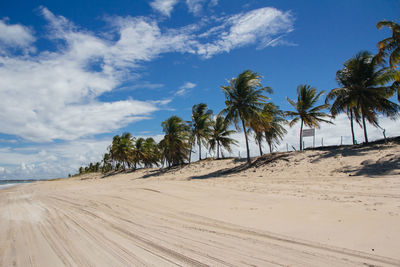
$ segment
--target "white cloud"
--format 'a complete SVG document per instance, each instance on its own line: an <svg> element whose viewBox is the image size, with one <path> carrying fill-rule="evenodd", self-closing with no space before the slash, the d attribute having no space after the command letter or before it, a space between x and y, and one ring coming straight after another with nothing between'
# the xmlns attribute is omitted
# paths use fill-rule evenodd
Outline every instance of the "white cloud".
<svg viewBox="0 0 400 267"><path fill-rule="evenodd" d="M196 16L200 16L206 3L208 2L208 7L213 7L217 5L218 4L218 0L210 0L212 1L204 0L186 0L186 4L188 8L189 12Z"/></svg>
<svg viewBox="0 0 400 267"><path fill-rule="evenodd" d="M93 163L102 161L103 154L107 152L107 148L112 143L112 138L105 138L100 140L86 139L62 142L50 145L46 144L40 145L37 144L18 149L9 147L5 148L0 148L0 157L4 167L0 167L0 179L27 179L31 178L36 179L44 179L60 177L65 177L69 174L73 174L77 173L80 166L86 166L91 162ZM153 137L157 143L163 138L163 135L156 135L154 136L136 136L145 138Z"/></svg>
<svg viewBox="0 0 400 267"><path fill-rule="evenodd" d="M224 23L211 29L200 35L196 35L200 29L198 25L191 25L178 29L169 29L161 30L155 21L144 17L115 17L110 20L114 26L109 34L114 37L110 39L102 38L91 32L77 27L63 16L57 16L42 6L41 13L48 22L49 38L57 41L58 51L43 51L36 55L15 55L10 52L0 57L0 96L5 104L0 107L0 121L3 133L17 135L25 139L36 141L50 141L56 139L71 140L90 135L113 131L135 121L148 118L150 114L159 108L155 102L136 101L131 99L117 102L103 103L98 100L101 95L121 86L130 76L139 76L132 73L143 62L150 61L163 53L174 52L198 54L207 58L213 55L252 43L257 43L258 39L263 42L274 36L292 30L292 19L289 13L285 13L273 8L262 8L226 18ZM3 28L13 27L8 39L23 45L30 45L34 39L27 27L16 25L8 26L3 23ZM184 86L175 94L184 95L191 87ZM14 32L20 32L23 41L17 41ZM207 42L203 44L199 42L198 36ZM0 48L6 47L3 43Z"/></svg>
<svg viewBox="0 0 400 267"><path fill-rule="evenodd" d="M186 3L189 10L189 12L193 13L195 15L199 15L202 10L204 2L206 2L206 0L186 0Z"/></svg>
<svg viewBox="0 0 400 267"><path fill-rule="evenodd" d="M0 148L1 165L4 169L2 177L13 178L29 177L36 178L47 178L65 175L82 165L99 160L111 140L91 140L88 136L114 131L136 121L150 118L152 113L168 104L172 99L142 101L127 99L111 102L101 102L100 98L103 94L125 86L125 82L132 77L139 78L138 69L142 63L150 61L165 53L174 52L196 54L207 57L245 45L262 43L266 40L277 38L291 29L293 21L289 13L285 13L271 8L259 9L225 18L214 23L223 23L205 31L206 24L195 24L177 29L160 29L156 21L145 17L113 17L108 20L112 27L108 31L97 34L76 26L65 17L55 15L43 7L40 12L48 22L48 33L45 37L56 44L55 49L51 51L41 51L36 54L23 53L9 48L11 44L25 52L35 51L33 30L21 25L8 25L0 20L0 52L0 92L1 104L0 115L1 133L19 136L25 139L37 142L51 142L44 145L32 145L19 148L6 147ZM182 95L197 84L187 82L175 94ZM160 88L159 84L145 84L141 89ZM64 140L52 144L53 140Z"/></svg>
<svg viewBox="0 0 400 267"><path fill-rule="evenodd" d="M239 14L226 18L223 24L212 28L200 36L210 38L208 37L217 36L215 41L199 45L197 53L207 58L222 52L228 52L236 48L242 47L246 45L257 43L261 44L261 47L272 46L277 43L271 42L276 38L293 30L293 24L294 20L290 12L283 12L274 8L266 7Z"/></svg>
<svg viewBox="0 0 400 267"><path fill-rule="evenodd" d="M219 0L211 0L209 4L209 6L213 7L214 6L218 5Z"/></svg>
<svg viewBox="0 0 400 267"><path fill-rule="evenodd" d="M50 145L32 145L21 149L11 148L9 147L0 149L0 158L2 158L2 164L6 166L5 171L0 172L0 178L6 179L21 178L27 178L42 179L60 177L64 177L69 173L76 173L79 167L88 163L100 161L107 148L110 145L112 138L100 140L85 139L74 141L68 141Z"/></svg>
<svg viewBox="0 0 400 267"><path fill-rule="evenodd" d="M35 50L30 46L35 40L33 33L29 28L22 25L16 24L12 25L8 24L3 20L0 20L0 53L6 53L5 49L17 48L22 49L26 52L33 51Z"/></svg>
<svg viewBox="0 0 400 267"><path fill-rule="evenodd" d="M182 96L188 93L189 89L191 89L197 86L196 85L196 84L191 82L187 82L185 83L180 87L179 88L175 93L176 96Z"/></svg>
<svg viewBox="0 0 400 267"><path fill-rule="evenodd" d="M98 97L105 93L111 91L124 82L125 78L140 61L148 61L164 52L184 49L180 41L186 37L178 32L162 34L156 23L143 18L115 18L116 31L120 38L113 42L99 37L92 33L85 31L78 31L74 25L62 16L54 16L47 8L42 8L43 16L48 20L52 38L56 38L66 43L57 52L44 51L37 55L27 56L21 56L9 54L0 57L0 96L4 104L0 106L0 122L2 126L1 132L20 136L25 139L42 142L56 139L71 140L90 135L113 131L136 121L149 118L150 114L158 109L158 104L154 101L143 102L131 99L121 101L105 103L99 101ZM97 64L97 68L93 68L93 64Z"/></svg>
<svg viewBox="0 0 400 267"><path fill-rule="evenodd" d="M172 11L174 7L178 2L178 0L156 0L150 3L151 7L164 15L170 17Z"/></svg>

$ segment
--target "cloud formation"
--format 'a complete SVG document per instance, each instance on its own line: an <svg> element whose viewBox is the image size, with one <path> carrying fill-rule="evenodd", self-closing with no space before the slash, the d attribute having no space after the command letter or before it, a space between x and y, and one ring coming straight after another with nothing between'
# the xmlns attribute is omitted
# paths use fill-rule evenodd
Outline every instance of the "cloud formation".
<svg viewBox="0 0 400 267"><path fill-rule="evenodd" d="M99 160L111 140L95 140L96 135L115 131L137 121L151 118L155 111L166 108L171 99L150 99L146 101L139 101L133 98L115 100L108 102L99 99L106 93L116 90L134 89L149 90L160 88L165 85L149 83L131 84L141 78L140 69L144 63L152 61L163 54L173 52L196 55L205 58L248 45L262 45L266 38L272 39L288 33L293 26L293 19L290 14L271 8L257 9L249 12L225 17L221 20L210 19L205 23L193 24L178 28L161 28L157 20L147 17L108 17L106 30L96 33L76 25L63 16L56 15L46 8L41 6L40 14L47 22L47 33L36 36L33 29L19 24L10 24L5 20L0 20L0 97L2 101L0 112L1 133L19 137L17 141L27 140L46 144L23 145L21 149L15 147L14 142L2 141L4 147L0 147L0 167L1 177L14 178L24 177L41 178L64 176L81 165ZM218 1L187 1L188 8L192 13L200 12L204 5L216 5ZM168 16L179 1L152 1L156 10L156 2L160 5L164 2L164 12ZM45 38L53 45L52 49L38 51L35 45L38 38ZM187 81L180 87L175 96L182 96L197 85Z"/></svg>
<svg viewBox="0 0 400 267"><path fill-rule="evenodd" d="M4 20L0 20L0 54L6 53L10 49L21 49L25 52L33 51L30 45L36 40L31 29L22 25L16 24L12 25L8 24Z"/></svg>
<svg viewBox="0 0 400 267"><path fill-rule="evenodd" d="M178 0L156 0L150 3L150 4L152 8L164 15L168 17L170 17L172 11L174 7L178 2Z"/></svg>
<svg viewBox="0 0 400 267"><path fill-rule="evenodd" d="M8 147L4 148L0 148L0 158L2 158L0 175L0 179L18 179L25 178L42 179L60 177L66 177L68 173L75 174L79 167L88 163L100 161L107 148L111 144L111 139L94 140L92 139L84 139L59 143L51 146L45 145L33 145L22 148L14 148Z"/></svg>
<svg viewBox="0 0 400 267"><path fill-rule="evenodd" d="M262 48L269 46L275 46L277 43L272 41L292 31L294 19L290 12L283 12L277 9L269 7L257 9L248 12L235 15L226 18L222 24L212 28L199 36L206 38L214 36L218 37L213 41L199 46L198 53L206 58L209 58L216 54L224 52L230 52L231 50L252 44L257 44Z"/></svg>
<svg viewBox="0 0 400 267"><path fill-rule="evenodd" d="M167 17L171 17L171 14L176 4L177 4L181 1L178 0L155 0L150 3L150 5L153 9ZM185 2L189 12L196 16L202 15L201 14L204 7L208 2L208 7L213 7L217 5L218 4L218 0L185 0Z"/></svg>
<svg viewBox="0 0 400 267"><path fill-rule="evenodd" d="M197 86L196 85L196 84L191 82L187 82L185 83L181 86L179 88L176 92L175 95L178 96L182 96L188 93L188 89L189 90Z"/></svg>
<svg viewBox="0 0 400 267"><path fill-rule="evenodd" d="M40 142L58 139L65 140L72 140L91 135L113 131L136 121L148 118L151 113L159 109L155 102L147 102L130 99L104 103L98 100L99 96L121 86L142 62L148 62L164 53L175 52L196 54L208 58L216 54L229 51L238 47L268 40L273 36L289 32L292 28L293 19L290 14L271 8L263 8L227 17L222 24L207 30L198 36L201 26L191 25L182 28L161 30L156 21L145 17L113 17L110 21L113 27L109 35L114 38L108 39L86 30L81 29L64 17L56 15L43 6L40 13L48 22L48 38L57 43L57 51L42 51L37 54L23 55L9 51L0 56L0 96L5 104L0 107L0 119L2 133L17 135L25 139ZM34 51L35 38L31 30L21 25L9 25L0 20L1 43L0 47L4 52L11 43L27 51ZM176 94L181 96L194 84L185 84ZM202 1L189 1L188 5L194 7Z"/></svg>

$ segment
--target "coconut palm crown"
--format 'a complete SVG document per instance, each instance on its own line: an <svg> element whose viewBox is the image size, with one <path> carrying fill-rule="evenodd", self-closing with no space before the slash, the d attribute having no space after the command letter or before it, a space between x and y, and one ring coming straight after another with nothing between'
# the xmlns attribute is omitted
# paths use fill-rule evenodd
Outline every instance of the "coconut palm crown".
<svg viewBox="0 0 400 267"><path fill-rule="evenodd" d="M266 100L269 98L264 95L265 92L272 93L272 89L269 87L263 87L260 81L261 76L251 70L247 70L239 74L236 78L232 78L229 82L229 85L221 87L225 95L225 103L226 107L222 110L220 114L224 114L227 121L231 122L235 125L237 130L240 130L239 121L241 121L246 142L247 158L247 162L250 163L250 155L247 132L246 127L252 118L256 117L261 112Z"/></svg>
<svg viewBox="0 0 400 267"><path fill-rule="evenodd" d="M302 141L302 131L304 125L311 127L320 128L320 122L333 123L323 118L330 118L330 115L321 111L328 108L329 108L329 104L326 104L315 106L324 91L317 93L317 89L308 85L299 85L297 88L297 100L296 102L292 100L287 97L287 101L294 107L295 111L287 111L286 115L294 118L289 122L289 126L291 127L300 120L300 150L304 149L303 148Z"/></svg>
<svg viewBox="0 0 400 267"><path fill-rule="evenodd" d="M206 104L202 103L199 104L195 105L194 105L192 109L192 133L195 140L193 141L197 141L198 146L199 150L199 160L201 160L201 151L202 143L206 143L211 131L212 119L211 121L212 110L209 110Z"/></svg>
<svg viewBox="0 0 400 267"><path fill-rule="evenodd" d="M179 165L184 163L188 158L188 154L190 149L189 140L189 127L184 120L177 116L173 116L161 123L165 134L164 138L160 142L160 148L162 152L162 158L166 160L169 166Z"/></svg>
<svg viewBox="0 0 400 267"><path fill-rule="evenodd" d="M269 147L269 152L271 153L278 143L279 145L281 140L282 140L287 131L284 126L287 122L285 118L284 112L280 110L278 106L277 106L271 102L265 105L263 109L263 114L268 118L267 123L264 128L264 135L267 143Z"/></svg>
<svg viewBox="0 0 400 267"><path fill-rule="evenodd" d="M389 28L392 32L392 36L384 39L378 43L378 47L379 51L377 57L378 63L381 63L385 61L385 58L389 58L389 64L391 68L395 68L399 64L400 60L400 25L394 22L390 21L384 21L377 22L377 28L380 29L383 27Z"/></svg>
<svg viewBox="0 0 400 267"><path fill-rule="evenodd" d="M212 151L217 150L217 159L221 158L220 157L220 149L221 145L226 151L231 152L231 146L233 145L237 145L237 141L229 137L232 134L236 132L236 131L227 129L229 128L229 124L225 119L225 118L219 115L213 123L209 141L209 150Z"/></svg>
<svg viewBox="0 0 400 267"><path fill-rule="evenodd" d="M331 98L336 98L337 104L333 107L334 114L340 112L342 106L346 106L353 114L357 123L363 127L365 142L368 143L368 138L366 126L366 120L375 127L379 127L378 119L378 115L381 114L388 116L393 119L397 117L399 109L398 105L388 100L394 94L392 86L382 86L382 84L386 84L393 81L393 76L384 68L380 68L377 60L367 51L362 51L344 63L344 68L338 71L336 77L339 84L343 87L334 90L332 94L328 95Z"/></svg>
<svg viewBox="0 0 400 267"><path fill-rule="evenodd" d="M397 99L400 103L400 72L397 67L398 67L400 60L400 25L394 22L390 21L384 21L377 22L377 28L380 29L384 27L391 29L392 33L391 37L386 38L378 43L378 47L379 51L377 55L376 54L376 59L378 63L385 63L387 57L389 60L389 67L386 71L388 75L390 75L394 82L391 87L392 90L395 91L397 90Z"/></svg>

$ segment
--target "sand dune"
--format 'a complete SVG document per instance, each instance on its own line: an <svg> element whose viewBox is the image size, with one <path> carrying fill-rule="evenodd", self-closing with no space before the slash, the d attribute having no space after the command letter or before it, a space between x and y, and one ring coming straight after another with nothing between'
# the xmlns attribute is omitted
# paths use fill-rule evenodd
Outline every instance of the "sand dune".
<svg viewBox="0 0 400 267"><path fill-rule="evenodd" d="M355 266L359 265L400 266L400 145L392 143L356 148L339 148L268 155L254 163L258 167L244 168L241 161L229 159L197 162L185 167L164 171L154 169L114 175L103 178L97 174L90 174L69 179L23 185L0 191L0 266L7 266L263 266Z"/></svg>

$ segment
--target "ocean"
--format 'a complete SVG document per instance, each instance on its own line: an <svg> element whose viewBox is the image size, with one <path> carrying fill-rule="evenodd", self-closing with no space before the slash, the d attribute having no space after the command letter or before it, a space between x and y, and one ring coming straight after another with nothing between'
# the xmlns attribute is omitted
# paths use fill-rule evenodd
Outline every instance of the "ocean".
<svg viewBox="0 0 400 267"><path fill-rule="evenodd" d="M0 180L0 190L3 189L7 188L23 183L30 183L34 181L28 181L24 180L18 181L20 180Z"/></svg>

